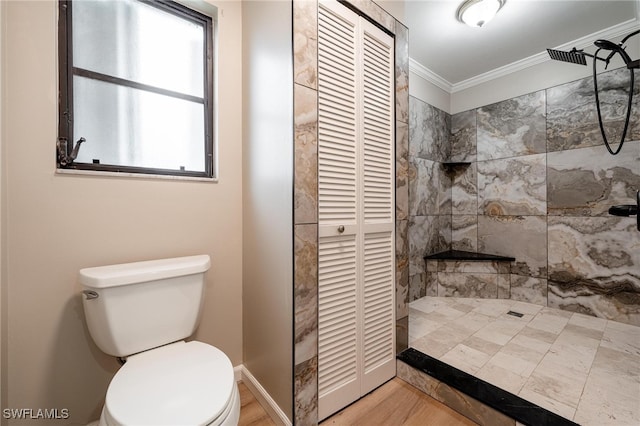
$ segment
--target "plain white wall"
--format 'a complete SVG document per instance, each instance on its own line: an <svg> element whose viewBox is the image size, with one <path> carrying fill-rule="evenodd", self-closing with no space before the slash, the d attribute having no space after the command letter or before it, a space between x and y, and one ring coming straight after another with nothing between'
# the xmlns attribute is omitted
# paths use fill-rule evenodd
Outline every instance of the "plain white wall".
<svg viewBox="0 0 640 426"><path fill-rule="evenodd" d="M215 345L227 353L234 365L242 363L242 160L241 2L216 2L219 8L218 127L219 183L59 175L55 174L55 145L57 129L57 1L4 1L2 91L2 182L6 190L3 200L5 231L1 237L6 248L2 274L4 343L2 378L6 408L67 408L72 416L55 424L83 424L99 416L107 386L118 366L116 360L103 354L92 342L85 325L76 272L83 267L194 254L210 254L213 266L206 276L206 298L201 324L194 338Z"/></svg>
<svg viewBox="0 0 640 426"><path fill-rule="evenodd" d="M243 173L243 314L243 335L244 365L260 383L288 417L292 419L293 321L293 87L292 2L278 1L244 1L243 6L243 53L244 89L243 120L244 124Z"/></svg>
<svg viewBox="0 0 640 426"><path fill-rule="evenodd" d="M410 70L409 77L409 94L414 97L423 101L445 112L450 113L451 111L451 94L447 91L439 87Z"/></svg>

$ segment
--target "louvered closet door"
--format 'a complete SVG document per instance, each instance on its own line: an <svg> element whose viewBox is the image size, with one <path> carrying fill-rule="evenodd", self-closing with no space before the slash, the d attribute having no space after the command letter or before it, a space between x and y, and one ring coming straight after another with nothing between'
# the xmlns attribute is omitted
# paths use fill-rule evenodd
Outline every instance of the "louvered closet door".
<svg viewBox="0 0 640 426"><path fill-rule="evenodd" d="M358 248L358 147L357 56L358 16L342 6L332 3L321 3L319 7L318 26L318 142L319 252L318 258L319 280L318 368L319 418L324 418L360 397L359 361L358 302L359 259Z"/></svg>
<svg viewBox="0 0 640 426"><path fill-rule="evenodd" d="M382 31L337 2L320 2L319 7L318 48L319 172L319 352L318 356L319 420L324 418L359 398L395 375L394 336L394 188L393 63L393 39Z"/></svg>
<svg viewBox="0 0 640 426"><path fill-rule="evenodd" d="M361 391L364 395L395 375L395 266L394 215L395 209L394 128L394 61L393 38L368 22L363 20L361 30L361 123L361 204L362 266L363 358Z"/></svg>

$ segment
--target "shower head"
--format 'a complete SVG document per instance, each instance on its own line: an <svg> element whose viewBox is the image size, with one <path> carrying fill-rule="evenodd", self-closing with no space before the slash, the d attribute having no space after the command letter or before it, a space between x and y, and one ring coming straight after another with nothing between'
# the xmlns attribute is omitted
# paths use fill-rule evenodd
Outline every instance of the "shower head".
<svg viewBox="0 0 640 426"><path fill-rule="evenodd" d="M550 49L546 49L551 59L561 61L577 64L584 65L586 66L586 62L585 55L582 51L576 50L575 48L568 52L558 50Z"/></svg>
<svg viewBox="0 0 640 426"><path fill-rule="evenodd" d="M607 40L599 39L594 42L595 46L599 49L608 50L612 51L610 55L608 56L607 61L616 53L619 53L625 63L625 65L632 61L627 53L624 49L621 44L616 44L612 42Z"/></svg>
<svg viewBox="0 0 640 426"><path fill-rule="evenodd" d="M608 40L599 39L594 42L594 43L596 47L607 50L618 50L622 48L618 45Z"/></svg>

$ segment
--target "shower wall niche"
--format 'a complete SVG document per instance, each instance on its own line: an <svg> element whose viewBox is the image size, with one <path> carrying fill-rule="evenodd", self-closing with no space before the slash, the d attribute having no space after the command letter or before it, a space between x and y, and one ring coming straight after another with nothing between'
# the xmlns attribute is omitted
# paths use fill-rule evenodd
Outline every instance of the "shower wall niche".
<svg viewBox="0 0 640 426"><path fill-rule="evenodd" d="M640 183L640 91L636 83L627 141L619 155L611 156L602 144L597 122L592 78L579 80L456 114L450 115L414 97L410 97L409 187L410 301L433 293L432 276L425 266L423 255L451 249L475 251L516 257L511 266L509 298L592 315L640 326L640 234L635 227L635 217L615 217L607 214L611 205L633 203ZM599 79L605 122L611 139L620 139L629 74L624 68L603 73ZM447 161L469 162L448 170L442 164Z"/></svg>

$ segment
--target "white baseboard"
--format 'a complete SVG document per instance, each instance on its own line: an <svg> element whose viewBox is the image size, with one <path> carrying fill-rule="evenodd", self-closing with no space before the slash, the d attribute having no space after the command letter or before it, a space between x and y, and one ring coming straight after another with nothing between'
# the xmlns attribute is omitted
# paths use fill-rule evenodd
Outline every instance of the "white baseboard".
<svg viewBox="0 0 640 426"><path fill-rule="evenodd" d="M277 425L286 426L291 426L292 424L289 419L259 382L244 365L234 366L234 376L237 382L241 379L267 413Z"/></svg>

